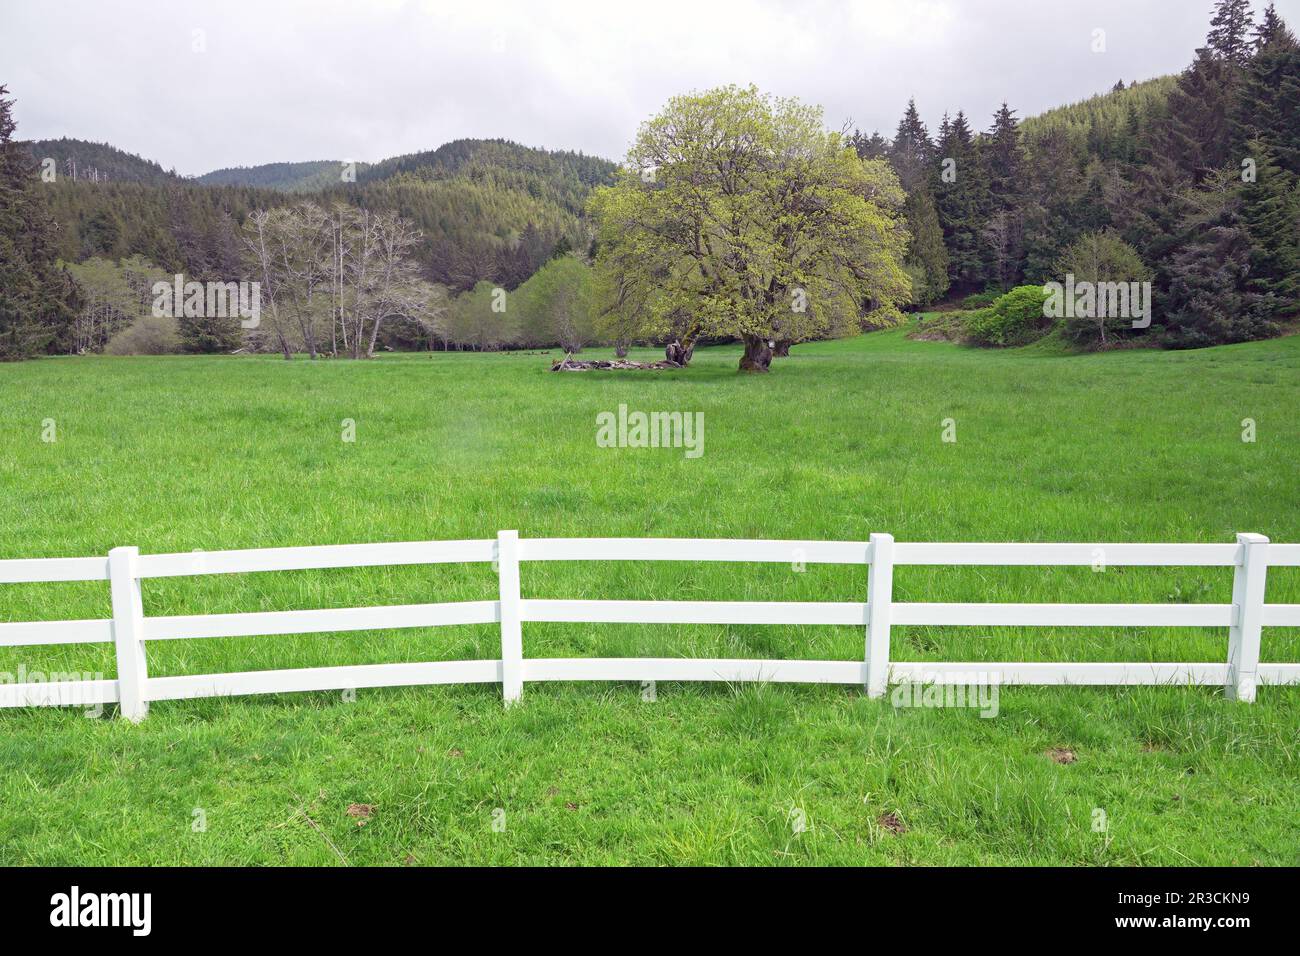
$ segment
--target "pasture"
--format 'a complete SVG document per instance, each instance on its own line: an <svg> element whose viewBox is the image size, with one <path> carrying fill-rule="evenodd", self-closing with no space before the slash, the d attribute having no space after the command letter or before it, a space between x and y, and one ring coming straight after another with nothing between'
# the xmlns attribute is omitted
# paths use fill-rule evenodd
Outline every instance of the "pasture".
<svg viewBox="0 0 1300 956"><path fill-rule="evenodd" d="M901 330L797 347L766 376L736 375L737 346L701 349L685 371L551 373L545 355L456 353L389 355L367 362L241 357L54 358L0 368L0 557L96 556L125 543L153 552L493 536L503 527L525 535L855 539L888 530L900 541L1231 542L1240 530L1300 543L1300 336L1199 351L1060 355L1047 346L997 352L907 340ZM1300 864L1300 688L1262 688L1256 705L1229 703L1218 688L1002 688L996 718L970 708L901 708L841 687L659 684L650 702L636 684L529 684L521 707L503 709L498 685L394 689L155 703L141 726L54 709L0 710L0 863L323 864L557 863ZM497 583L489 566L448 565L235 575L145 582L146 614L162 615L493 599ZM715 600L861 600L866 569L848 566L550 563L522 568L529 597ZM902 568L894 572L897 601L1228 602L1232 577L1226 568ZM166 641L149 644L150 675L496 656L496 624L343 634ZM894 627L894 658L909 660L1222 661L1224 629ZM525 624L526 655L862 658L861 627ZM703 451L598 445L597 416L629 410L703 413ZM109 617L106 584L3 585L0 621ZM0 671L114 673L111 645L0 649ZM1297 630L1266 629L1262 660L1300 661ZM1300 603L1300 568L1270 570L1268 601Z"/></svg>

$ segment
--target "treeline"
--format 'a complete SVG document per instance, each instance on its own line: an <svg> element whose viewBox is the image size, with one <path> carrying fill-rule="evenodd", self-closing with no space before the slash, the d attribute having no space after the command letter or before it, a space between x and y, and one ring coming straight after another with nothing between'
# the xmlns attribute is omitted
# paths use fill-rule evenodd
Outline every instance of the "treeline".
<svg viewBox="0 0 1300 956"><path fill-rule="evenodd" d="M157 316L150 308L149 285L178 273L195 282L263 281L264 293L295 289L299 276L268 280L265 265L249 252L257 221L283 225L304 214L300 201L286 192L238 184L208 187L180 181L159 185L113 180L95 182L58 175L50 182L26 146L14 141L8 99L4 99L5 138L0 146L7 182L6 287L0 329L5 357L23 357L42 352L113 352L226 351L245 348L332 354L368 354L375 348L492 348L564 342L576 350L589 340L590 320L583 297L569 288L585 285L591 234L581 214L587 191L615 168L610 163L574 153L550 154L502 142L459 141L433 153L397 159L382 178L362 169L361 183L338 183L318 193L318 208L339 222L365 222L361 235L371 236L376 223L402 227L401 279L391 296L373 299L392 311L344 324L371 292L317 315L327 300L316 296L311 309L295 310L293 322L271 319L258 331L242 331L230 317ZM553 260L565 260L524 288L527 281ZM353 258L334 267L341 276L361 260ZM494 294L512 296L505 312Z"/></svg>
<svg viewBox="0 0 1300 956"><path fill-rule="evenodd" d="M1205 46L1180 76L1127 85L1121 80L1110 93L1021 122L1005 103L982 132L959 110L931 133L911 101L892 138L855 132L847 143L865 163L855 162L835 136L819 170L847 193L887 197L882 208L846 214L821 272L808 266L795 279L749 275L767 260L685 250L692 269L679 269L678 231L647 231L638 204L698 196L666 187L689 175L711 176L712 166L671 168L681 148L673 128L646 156L639 186L606 161L576 153L529 149L503 140L467 140L357 168L355 183L328 164L283 164L220 172L225 185L199 185L101 144L46 140L37 147L79 165L76 180L61 169L51 183L27 147L14 141L9 102L0 94L0 353L8 357L106 348L134 328L115 348L230 350L242 346L337 355L347 303L320 298L311 283L332 269L337 297L349 264L335 261L277 281L288 294L302 282L313 320L282 323L283 336L241 335L237 326L155 322L138 311L144 277L179 273L199 282L272 278L249 254L250 229L260 220L321 237L321 215L365 236L376 226L402 236L401 274L385 315L366 313L343 351L365 355L375 348L505 348L610 342L621 351L634 341L665 341L685 357L698 337L741 336L757 354L856 327L865 314L894 315L908 293L914 308L962 296L988 308L968 333L976 341L1003 345L1043 331L1025 291L997 306L1001 293L1075 276L1091 282L1151 282L1150 326L1090 320L1063 324L1073 342L1112 344L1140 338L1175 348L1209 345L1275 335L1296 317L1300 284L1300 45L1270 4L1257 24L1247 0L1218 0ZM735 324L739 300L762 288L764 321ZM821 207L798 207L761 226L787 231ZM883 258L854 244L875 232L899 241ZM672 101L683 109L730 115L708 97ZM700 213L667 205L652 211L698 227ZM303 181L316 185L312 214L288 190ZM754 178L789 175L756 154ZM605 217L600 244L593 241L587 205ZM86 181L80 170L100 161L109 178ZM792 310L788 289L803 289L812 306ZM734 202L758 203L758 193L736 188ZM769 238L774 248L791 246L784 234ZM652 245L663 258L647 265Z"/></svg>
<svg viewBox="0 0 1300 956"><path fill-rule="evenodd" d="M390 178L338 188L321 195L322 202L349 200L361 208L392 211L414 222L424 235L416 253L428 279L461 291L488 280L512 290L549 258L558 244L585 248L590 242L589 230L579 214L530 190L507 187L489 177L423 178L413 173L400 173Z"/></svg>
<svg viewBox="0 0 1300 956"><path fill-rule="evenodd" d="M117 260L139 255L172 272L181 272L200 281L240 279L238 233L248 215L256 209L277 206L290 200L282 194L240 186L200 187L177 184L162 187L128 182L91 183L64 181L41 185L47 204L59 226L55 247L59 258L70 263L95 258Z"/></svg>
<svg viewBox="0 0 1300 956"><path fill-rule="evenodd" d="M415 254L421 235L411 222L391 212L374 212L341 202L323 206L309 201L253 212L232 242L237 273L259 283L259 320L241 329L240 316L228 311L216 315L199 302L193 312L172 310L173 274L139 254L116 261L99 257L64 265L62 272L72 283L71 315L48 345L52 351L78 353L149 354L251 351L320 357L366 358L378 350L490 350L558 345L574 353L597 340L592 271L584 256L561 247L513 292L486 280L461 293L421 277ZM165 312L159 313L155 282L166 285Z"/></svg>
<svg viewBox="0 0 1300 956"><path fill-rule="evenodd" d="M487 280L513 289L549 258L557 247L584 248L591 242L588 228L579 216L527 193L462 179L426 180L403 175L369 184L341 186L319 195L323 202L345 201L360 208L394 212L416 223L423 235L416 256L427 279L460 291ZM243 186L198 187L190 186L153 187L132 183L63 182L47 185L48 205L60 227L55 242L58 256L71 263L95 257L117 260L139 254L165 268L203 281L238 279L238 233L251 211L279 207L295 201L289 194Z"/></svg>
<svg viewBox="0 0 1300 956"><path fill-rule="evenodd" d="M427 347L460 350L495 350L511 348L559 348L575 353L592 344L614 344L596 333L597 304L590 265L582 255L560 251L511 293L486 281L449 301L447 308L428 325ZM396 340L403 328L399 324L390 332L390 340L398 347L411 344Z"/></svg>
<svg viewBox="0 0 1300 956"><path fill-rule="evenodd" d="M425 180L403 175L369 184L341 186L319 195L323 202L344 201L361 208L394 212L416 223L423 235L417 254L426 278L460 291L487 279L513 289L548 259L558 244L584 249L591 237L581 217L527 193L461 179ZM93 257L120 259L140 254L165 268L202 280L238 278L237 234L251 211L289 205L295 199L286 193L243 186L197 187L192 186L154 187L131 183L64 182L47 186L49 206L60 226L56 242L59 258L74 262Z"/></svg>
<svg viewBox="0 0 1300 956"><path fill-rule="evenodd" d="M236 346L291 355L364 357L382 350L499 350L508 348L561 346L575 352L596 340L592 270L583 255L558 246L523 283L512 290L487 279L462 292L421 277L418 266L419 230L414 223L392 212L375 212L341 202L325 205L310 201L252 214L244 230L245 270L261 283L262 317L258 330L241 335L234 321L180 318L178 332L182 345L193 351L197 333L202 329L229 350Z"/></svg>
<svg viewBox="0 0 1300 956"><path fill-rule="evenodd" d="M359 182L371 182L406 173L418 178L438 180L459 177L478 182L490 182L498 188L526 192L536 198L557 203L575 214L581 213L591 188L612 182L615 165L607 160L571 151L552 151L529 148L503 139L487 140L453 140L431 151L396 157L358 169Z"/></svg>
<svg viewBox="0 0 1300 956"><path fill-rule="evenodd" d="M348 167L340 161L319 161L270 163L251 167L232 167L215 170L194 178L194 182L210 186L239 185L297 193L314 192L329 188L341 182ZM366 164L349 164L352 172L359 172Z"/></svg>
<svg viewBox="0 0 1300 956"><path fill-rule="evenodd" d="M505 144L490 144L493 160L482 159L448 168L423 167L357 183L339 183L318 195L323 203L343 201L364 209L393 212L415 223L423 237L415 254L426 278L460 291L487 280L513 289L550 258L556 247L586 248L591 236L580 212L588 186L576 170L560 165L561 178L548 182L538 171L514 167L494 168L494 163L506 150ZM117 260L140 254L161 266L202 280L238 278L235 237L252 210L275 208L295 201L284 192L241 185L203 186L180 184L158 187L126 182L91 183L62 180L47 185L50 205L60 228L56 242L59 256L69 262L95 257Z"/></svg>
<svg viewBox="0 0 1300 956"><path fill-rule="evenodd" d="M1151 328L1133 332L1174 347L1202 346L1274 335L1297 312L1296 277L1300 267L1300 45L1270 4L1256 25L1248 0L1218 0L1205 46L1180 76L1126 87L1121 80L1109 95L1050 112L1021 125L1005 103L986 131L976 133L964 112L945 117L933 137L910 102L892 140L855 133L850 142L863 158L887 157L907 192L907 215L913 242L907 260L917 306L927 306L947 296L1061 280L1057 264L1079 242L1119 241L1151 271L1155 300Z"/></svg>
<svg viewBox="0 0 1300 956"><path fill-rule="evenodd" d="M51 216L30 153L14 141L15 124L7 88L0 83L0 361L22 359L45 351L71 324L77 297L76 283L66 270L58 267L55 246L57 227Z"/></svg>
<svg viewBox="0 0 1300 956"><path fill-rule="evenodd" d="M56 140L29 141L25 145L39 164L53 159L54 171L58 179L94 182L128 182L164 185L179 183L185 181L174 170L166 171L158 163L116 148L106 143L98 143L64 137Z"/></svg>

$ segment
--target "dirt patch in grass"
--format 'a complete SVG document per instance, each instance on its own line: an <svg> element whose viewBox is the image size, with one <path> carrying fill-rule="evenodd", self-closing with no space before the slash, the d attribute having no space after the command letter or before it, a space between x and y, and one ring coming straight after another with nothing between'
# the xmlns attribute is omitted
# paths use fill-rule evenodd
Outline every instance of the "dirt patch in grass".
<svg viewBox="0 0 1300 956"><path fill-rule="evenodd" d="M908 828L898 815L892 812L888 812L878 817L877 824L884 829L894 834L899 835L907 832Z"/></svg>
<svg viewBox="0 0 1300 956"><path fill-rule="evenodd" d="M358 827L364 826L374 814L375 810L375 805L353 803L349 805L346 812L349 817L353 818Z"/></svg>

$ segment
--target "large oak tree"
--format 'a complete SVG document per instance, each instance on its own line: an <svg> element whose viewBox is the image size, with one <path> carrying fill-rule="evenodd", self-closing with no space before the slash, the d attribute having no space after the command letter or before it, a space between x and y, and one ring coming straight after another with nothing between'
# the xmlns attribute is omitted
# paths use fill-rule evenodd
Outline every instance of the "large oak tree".
<svg viewBox="0 0 1300 956"><path fill-rule="evenodd" d="M699 336L737 337L745 343L741 370L766 371L773 355L794 342L849 329L865 319L874 325L892 324L910 293L910 281L902 263L909 239L902 214L904 196L894 173L885 160L862 160L841 135L824 128L821 110L792 99L775 99L750 88L729 87L673 98L662 112L641 127L618 183L594 193L590 206L598 227L597 267L611 296L605 307L605 324L625 331L631 322L645 338L670 339L668 358L685 362Z"/></svg>

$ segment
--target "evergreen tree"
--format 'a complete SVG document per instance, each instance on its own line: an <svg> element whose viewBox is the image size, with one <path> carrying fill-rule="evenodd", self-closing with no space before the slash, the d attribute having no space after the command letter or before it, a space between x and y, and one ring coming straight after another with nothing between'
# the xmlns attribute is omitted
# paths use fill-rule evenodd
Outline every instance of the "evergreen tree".
<svg viewBox="0 0 1300 956"><path fill-rule="evenodd" d="M1079 232L1098 231L1111 227L1113 220L1103 184L1105 169L1101 163L1094 162L1085 173L1086 187L1082 196L1074 203L1071 218Z"/></svg>
<svg viewBox="0 0 1300 956"><path fill-rule="evenodd" d="M1230 158L1232 138L1229 115L1241 77L1241 70L1231 61L1214 56L1207 48L1201 48L1193 64L1181 74L1170 96L1167 111L1157 133L1156 151L1174 163L1181 172L1198 184L1213 171L1223 166Z"/></svg>
<svg viewBox="0 0 1300 956"><path fill-rule="evenodd" d="M910 99L887 155L904 189L909 193L925 180L934 148L925 125L919 116L914 100Z"/></svg>
<svg viewBox="0 0 1300 956"><path fill-rule="evenodd" d="M1297 40L1276 12L1274 4L1270 2L1264 13L1263 18L1254 33L1254 46L1257 51L1276 40L1294 45Z"/></svg>
<svg viewBox="0 0 1300 956"><path fill-rule="evenodd" d="M1097 115L1093 114L1090 118L1086 144L1088 154L1107 159L1107 152L1108 144Z"/></svg>
<svg viewBox="0 0 1300 956"><path fill-rule="evenodd" d="M1300 208L1295 176L1277 164L1267 144L1256 140L1248 143L1248 150L1256 161L1255 181L1241 183L1241 217L1251 242L1250 267L1246 288L1264 298L1273 315L1289 314L1295 310L1297 295L1300 291Z"/></svg>
<svg viewBox="0 0 1300 956"><path fill-rule="evenodd" d="M1084 192L1083 178L1073 151L1068 131L1063 127L1055 127L1046 131L1034 144L1034 161L1025 167L1031 174L1023 207L1024 275L1030 281L1046 281L1053 277L1052 265L1062 251L1079 233L1074 217L1077 213L1077 204Z"/></svg>
<svg viewBox="0 0 1300 956"><path fill-rule="evenodd" d="M1124 162L1130 164L1136 161L1142 129L1140 116L1136 104L1131 101L1127 104L1125 115L1124 128L1119 158Z"/></svg>
<svg viewBox="0 0 1300 956"><path fill-rule="evenodd" d="M1122 237L1137 249L1144 260L1156 269L1156 286L1167 289L1169 279L1168 268L1174 250L1179 245L1181 224L1190 211L1189 197L1193 192L1187 179L1172 160L1158 152L1146 153L1147 161L1135 170L1126 195L1126 200L1116 218Z"/></svg>
<svg viewBox="0 0 1300 956"><path fill-rule="evenodd" d="M908 194L904 209L912 239L905 262L914 278L913 299L919 306L927 306L941 299L949 287L949 261L935 203L927 185L922 184Z"/></svg>
<svg viewBox="0 0 1300 956"><path fill-rule="evenodd" d="M890 147L890 142L877 131L868 136L855 129L853 133L848 140L848 145L853 148L859 157L864 160L886 158Z"/></svg>
<svg viewBox="0 0 1300 956"><path fill-rule="evenodd" d="M177 320L182 348L188 353L217 353L234 351L240 347L241 339L241 331L240 320L236 317L201 316L195 317L180 316Z"/></svg>
<svg viewBox="0 0 1300 956"><path fill-rule="evenodd" d="M1024 158L1018 126L1019 122L1005 101L994 117L994 121L988 135L986 155L990 194L995 208L1010 208L1017 204L1022 193Z"/></svg>
<svg viewBox="0 0 1300 956"><path fill-rule="evenodd" d="M949 114L945 111L942 117L937 137L935 141L936 157L942 157L943 153L943 144L950 142L952 135L952 125Z"/></svg>
<svg viewBox="0 0 1300 956"><path fill-rule="evenodd" d="M1248 0L1218 0L1207 39L1207 47L1215 55L1239 66L1244 66L1249 59L1252 51L1251 31L1253 16Z"/></svg>
<svg viewBox="0 0 1300 956"><path fill-rule="evenodd" d="M1277 19L1266 45L1260 48L1246 69L1231 110L1232 135L1241 150L1249 140L1260 140L1268 146L1281 166L1294 174L1300 175L1300 45L1282 22Z"/></svg>
<svg viewBox="0 0 1300 956"><path fill-rule="evenodd" d="M99 257L111 259L117 258L122 253L121 244L123 225L116 212L108 209L101 209L90 215L81 231L82 240L81 253L82 258Z"/></svg>
<svg viewBox="0 0 1300 956"><path fill-rule="evenodd" d="M1277 334L1274 304L1249 287L1253 243L1241 215L1241 195L1236 185L1216 175L1199 194L1196 208L1182 221L1182 243L1173 253L1168 264L1169 285L1156 316L1156 323L1164 326L1165 342L1173 348L1187 348L1245 341Z"/></svg>
<svg viewBox="0 0 1300 956"><path fill-rule="evenodd" d="M949 256L949 274L952 284L968 290L979 287L985 278L984 244L983 231L986 224L987 183L980 156L964 113L959 111L953 120L945 119L937 149L939 161L935 198Z"/></svg>
<svg viewBox="0 0 1300 956"><path fill-rule="evenodd" d="M574 251L572 244L567 236L562 236L553 248L547 261L551 261L572 254Z"/></svg>
<svg viewBox="0 0 1300 956"><path fill-rule="evenodd" d="M1023 234L1024 156L1017 119L1007 103L1003 102L988 133L981 141L981 150L988 186L988 219L982 233L986 243L985 274L1003 288L1016 284L1022 274L1023 258Z"/></svg>
<svg viewBox="0 0 1300 956"><path fill-rule="evenodd" d="M210 272L208 277L216 281L237 281L242 277L241 246L238 227L228 211L221 210L205 233L205 252Z"/></svg>
<svg viewBox="0 0 1300 956"><path fill-rule="evenodd" d="M7 87L0 85L0 361L31 358L47 348L71 323L74 286L67 274L57 267L55 251L55 226L46 209L43 187L30 154L12 139L15 128Z"/></svg>

